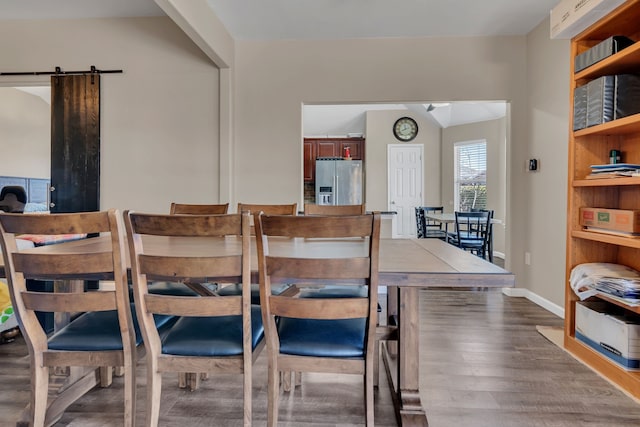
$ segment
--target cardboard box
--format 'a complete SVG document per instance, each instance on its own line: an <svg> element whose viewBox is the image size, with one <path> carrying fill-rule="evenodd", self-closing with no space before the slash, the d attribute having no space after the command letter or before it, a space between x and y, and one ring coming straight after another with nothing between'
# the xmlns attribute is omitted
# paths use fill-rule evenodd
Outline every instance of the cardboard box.
<svg viewBox="0 0 640 427"><path fill-rule="evenodd" d="M602 301L584 301L576 303L576 309L575 322L576 326L575 335L577 339L602 354L609 358L622 367L628 370L640 370L640 317L631 315L625 316L625 312L621 308Z"/></svg>
<svg viewBox="0 0 640 427"><path fill-rule="evenodd" d="M626 233L640 233L640 211L636 210L625 210L598 208L584 207L580 209L580 225L588 227L594 227Z"/></svg>
<svg viewBox="0 0 640 427"><path fill-rule="evenodd" d="M624 3L626 0L563 0L550 11L550 38L555 38L568 39L572 38L596 22L617 7Z"/></svg>

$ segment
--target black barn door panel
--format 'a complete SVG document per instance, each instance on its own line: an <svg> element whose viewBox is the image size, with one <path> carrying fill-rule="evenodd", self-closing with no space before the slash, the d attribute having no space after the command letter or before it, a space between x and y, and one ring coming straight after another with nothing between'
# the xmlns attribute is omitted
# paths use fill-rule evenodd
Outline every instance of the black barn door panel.
<svg viewBox="0 0 640 427"><path fill-rule="evenodd" d="M51 87L52 117L51 124L51 212L55 213L99 211L100 163L100 75L75 75L51 76Z"/></svg>

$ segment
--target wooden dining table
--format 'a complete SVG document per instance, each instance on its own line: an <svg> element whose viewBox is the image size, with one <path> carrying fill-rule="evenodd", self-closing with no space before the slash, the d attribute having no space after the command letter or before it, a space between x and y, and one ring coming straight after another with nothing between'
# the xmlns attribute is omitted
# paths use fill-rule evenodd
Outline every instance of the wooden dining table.
<svg viewBox="0 0 640 427"><path fill-rule="evenodd" d="M428 426L427 415L420 398L419 371L419 290L432 287L463 288L475 287L498 288L514 286L514 274L438 239L392 239L382 238L380 246L379 269L379 282L381 286L387 286L391 303L390 310L397 314L398 340L396 351L383 350L382 356L391 389L398 422L402 426ZM169 246L186 257L205 246L215 253L239 251L239 239L231 238L205 240L201 238L192 242L169 238L156 238L158 248ZM272 254L304 251L315 256L330 257L335 255L330 240L284 239L275 246L271 243L269 249ZM77 250L98 252L111 250L109 236L87 239L33 248L28 251L44 251L50 253L63 253ZM257 284L257 262L256 251L252 248L252 275ZM367 244L354 241L350 251L366 251ZM4 264L0 257L0 275L4 276Z"/></svg>

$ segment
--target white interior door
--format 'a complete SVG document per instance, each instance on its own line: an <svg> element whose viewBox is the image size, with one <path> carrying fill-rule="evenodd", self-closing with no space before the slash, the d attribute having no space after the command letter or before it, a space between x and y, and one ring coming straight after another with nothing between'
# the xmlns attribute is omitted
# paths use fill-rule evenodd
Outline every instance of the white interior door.
<svg viewBox="0 0 640 427"><path fill-rule="evenodd" d="M417 144L404 145L394 144L388 146L388 186L389 190L388 199L389 210L398 213L393 216L392 227L392 238L405 238L416 237L416 224L414 207L423 205L423 145Z"/></svg>

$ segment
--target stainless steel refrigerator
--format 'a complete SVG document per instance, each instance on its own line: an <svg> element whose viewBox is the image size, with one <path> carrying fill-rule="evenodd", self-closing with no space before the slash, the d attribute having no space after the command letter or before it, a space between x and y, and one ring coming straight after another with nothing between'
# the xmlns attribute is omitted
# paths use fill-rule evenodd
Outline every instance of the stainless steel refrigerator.
<svg viewBox="0 0 640 427"><path fill-rule="evenodd" d="M325 205L349 205L362 204L363 182L363 166L361 160L344 160L341 158L318 158L316 161L316 175L315 179L316 199L316 204Z"/></svg>

